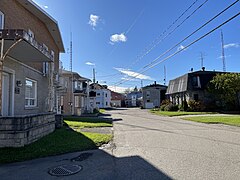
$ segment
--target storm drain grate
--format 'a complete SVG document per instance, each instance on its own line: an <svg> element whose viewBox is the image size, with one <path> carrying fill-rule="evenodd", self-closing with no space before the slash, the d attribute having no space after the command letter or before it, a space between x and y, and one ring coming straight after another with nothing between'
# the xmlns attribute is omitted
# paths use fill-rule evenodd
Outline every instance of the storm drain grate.
<svg viewBox="0 0 240 180"><path fill-rule="evenodd" d="M75 174L82 170L82 167L78 165L62 165L57 167L56 167L50 170L49 169L49 174L55 176L67 176Z"/></svg>
<svg viewBox="0 0 240 180"><path fill-rule="evenodd" d="M87 159L94 154L92 153L84 153L80 154L80 155L76 157L71 159L71 161L83 161Z"/></svg>

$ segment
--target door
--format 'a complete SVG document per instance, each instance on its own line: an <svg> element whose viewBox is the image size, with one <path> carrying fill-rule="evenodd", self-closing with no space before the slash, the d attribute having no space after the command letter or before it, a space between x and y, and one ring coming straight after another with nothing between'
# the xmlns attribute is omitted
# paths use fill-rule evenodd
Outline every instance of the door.
<svg viewBox="0 0 240 180"><path fill-rule="evenodd" d="M3 73L2 80L2 116L9 116L10 114L10 75L7 73Z"/></svg>

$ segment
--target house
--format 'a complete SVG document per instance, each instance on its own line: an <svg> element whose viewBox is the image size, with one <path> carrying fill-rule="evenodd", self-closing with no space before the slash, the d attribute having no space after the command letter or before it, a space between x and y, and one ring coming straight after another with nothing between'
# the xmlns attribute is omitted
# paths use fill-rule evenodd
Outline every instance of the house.
<svg viewBox="0 0 240 180"><path fill-rule="evenodd" d="M124 107L125 105L125 96L123 94L112 91L111 92L111 106L114 107Z"/></svg>
<svg viewBox="0 0 240 180"><path fill-rule="evenodd" d="M97 83L92 83L90 86L90 103L91 107L99 109L100 108L109 108L111 104L111 92L107 87L106 85L101 85Z"/></svg>
<svg viewBox="0 0 240 180"><path fill-rule="evenodd" d="M65 85L65 90L63 91L62 92L60 100L61 112L65 115L76 115L80 116L83 113L88 112L90 111L89 106L89 82L92 80L83 77L78 74L79 73L63 70L62 71L62 75L61 80Z"/></svg>
<svg viewBox="0 0 240 180"><path fill-rule="evenodd" d="M150 109L158 107L160 107L161 103L165 98L166 90L167 90L167 86L163 85L157 84L155 80L155 83L151 85L146 86L142 88L143 94L143 108Z"/></svg>
<svg viewBox="0 0 240 180"><path fill-rule="evenodd" d="M54 131L55 127L55 113L57 110L57 104L58 94L57 90L59 70L59 53L64 52L64 48L59 28L56 20L54 19L31 0L1 0L0 3L0 76L0 109L1 113L0 122L0 147L21 146L31 143L48 134Z"/></svg>
<svg viewBox="0 0 240 180"><path fill-rule="evenodd" d="M200 101L204 103L204 104L208 104L212 102L213 101L212 97L207 90L208 84L213 78L215 76L224 72L209 71L205 71L204 67L202 71L197 71L188 73L181 76L175 79L169 81L169 85L166 94L172 103L179 105L184 103L184 101L187 102L190 100Z"/></svg>
<svg viewBox="0 0 240 180"><path fill-rule="evenodd" d="M127 94L126 97L125 101L126 107L138 107L142 106L142 92L137 90L134 90L134 91Z"/></svg>

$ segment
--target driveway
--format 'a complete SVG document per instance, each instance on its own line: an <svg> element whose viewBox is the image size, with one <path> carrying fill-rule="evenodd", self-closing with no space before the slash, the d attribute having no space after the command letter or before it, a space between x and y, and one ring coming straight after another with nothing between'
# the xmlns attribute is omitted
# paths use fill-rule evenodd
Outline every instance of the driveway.
<svg viewBox="0 0 240 180"><path fill-rule="evenodd" d="M210 125L181 120L177 118L162 117L148 113L147 110L133 109L121 109L117 110L111 110L106 112L114 119L114 145L111 147L106 146L105 148L97 150L85 152L93 154L83 161L72 162L71 159L82 154L82 152L78 152L59 156L45 158L19 163L0 166L0 173L1 179L96 179L125 179L194 179L240 179L240 128L222 125ZM72 176L60 177L55 177L48 174L50 168L65 164L77 164L83 167L82 171Z"/></svg>

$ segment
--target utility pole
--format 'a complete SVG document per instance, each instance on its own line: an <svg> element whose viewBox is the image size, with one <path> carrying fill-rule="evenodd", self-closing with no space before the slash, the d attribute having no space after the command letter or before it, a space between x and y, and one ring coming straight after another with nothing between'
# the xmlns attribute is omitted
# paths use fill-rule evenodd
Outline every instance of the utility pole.
<svg viewBox="0 0 240 180"><path fill-rule="evenodd" d="M96 81L96 75L95 68L93 68L93 83L97 82Z"/></svg>
<svg viewBox="0 0 240 180"><path fill-rule="evenodd" d="M222 52L222 56L223 68L223 72L226 72L226 68L225 57L224 42L224 39L222 29L221 31L221 42Z"/></svg>

